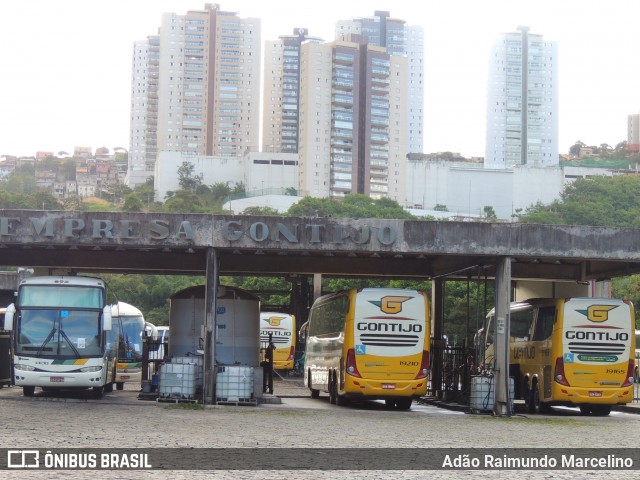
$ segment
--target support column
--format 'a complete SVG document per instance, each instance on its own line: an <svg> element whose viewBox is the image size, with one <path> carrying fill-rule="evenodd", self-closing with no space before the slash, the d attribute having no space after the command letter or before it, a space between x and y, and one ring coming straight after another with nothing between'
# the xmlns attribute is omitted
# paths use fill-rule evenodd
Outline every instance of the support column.
<svg viewBox="0 0 640 480"><path fill-rule="evenodd" d="M434 348L431 357L432 361L431 370L431 389L436 396L441 389L442 385L443 351L444 345L442 341L442 337L444 329L444 282L443 278L437 278L432 280L431 304L432 334L432 344Z"/></svg>
<svg viewBox="0 0 640 480"><path fill-rule="evenodd" d="M204 359L204 372L203 386L204 396L203 403L208 404L215 404L215 392L216 372L215 357L216 329L217 325L215 312L217 308L217 295L219 278L219 260L217 255L217 251L213 248L209 248L207 252L206 269L205 304Z"/></svg>
<svg viewBox="0 0 640 480"><path fill-rule="evenodd" d="M322 295L322 274L314 274L313 279L313 299L314 301Z"/></svg>
<svg viewBox="0 0 640 480"><path fill-rule="evenodd" d="M497 416L508 416L512 414L509 399L509 355L510 323L511 257L500 257L496 264L495 297L494 347L495 357L494 385L495 395L493 413Z"/></svg>

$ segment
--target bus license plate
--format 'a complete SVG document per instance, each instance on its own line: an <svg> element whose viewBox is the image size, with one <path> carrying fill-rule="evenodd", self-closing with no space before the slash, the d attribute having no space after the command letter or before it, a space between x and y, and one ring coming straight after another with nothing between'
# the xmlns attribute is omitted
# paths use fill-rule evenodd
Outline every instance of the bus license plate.
<svg viewBox="0 0 640 480"><path fill-rule="evenodd" d="M395 389L395 384L382 384L382 388L385 389Z"/></svg>
<svg viewBox="0 0 640 480"><path fill-rule="evenodd" d="M121 379L124 380L129 380L130 378L130 376L121 376Z"/></svg>
<svg viewBox="0 0 640 480"><path fill-rule="evenodd" d="M50 381L53 383L57 383L64 382L64 377L50 377Z"/></svg>
<svg viewBox="0 0 640 480"><path fill-rule="evenodd" d="M602 392L600 391L590 391L589 393L589 397L602 397Z"/></svg>

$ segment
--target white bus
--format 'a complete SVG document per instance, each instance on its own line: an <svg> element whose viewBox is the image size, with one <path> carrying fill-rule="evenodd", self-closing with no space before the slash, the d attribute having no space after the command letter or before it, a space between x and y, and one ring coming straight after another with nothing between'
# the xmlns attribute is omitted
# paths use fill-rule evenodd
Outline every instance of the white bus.
<svg viewBox="0 0 640 480"><path fill-rule="evenodd" d="M117 390L123 390L125 381L141 385L142 377L143 349L143 336L149 336L154 338L157 334L155 326L145 321L142 312L134 306L124 302L119 302L111 306L114 329L119 335L116 375L115 381Z"/></svg>
<svg viewBox="0 0 640 480"><path fill-rule="evenodd" d="M5 329L14 331L13 353L15 384L23 387L24 396L33 396L36 387L55 389L92 388L95 397L100 398L105 390L110 392L113 387L117 337L108 334L112 331L111 307L106 304L106 285L100 278L68 276L44 276L25 279L19 283L16 303L8 306L5 316Z"/></svg>

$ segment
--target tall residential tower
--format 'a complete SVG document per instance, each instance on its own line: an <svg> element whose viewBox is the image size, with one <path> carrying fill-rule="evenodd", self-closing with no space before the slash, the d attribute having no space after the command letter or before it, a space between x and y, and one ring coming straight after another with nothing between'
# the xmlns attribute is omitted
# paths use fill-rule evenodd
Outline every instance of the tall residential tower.
<svg viewBox="0 0 640 480"><path fill-rule="evenodd" d="M405 20L393 18L388 11L375 11L373 17L359 17L347 20L338 21L336 25L336 41L341 39L350 34L359 34L365 38L368 45L384 47L389 55L407 57L407 70L406 78L407 98L408 103L406 108L408 141L406 153L423 153L424 135L424 35L423 27L407 25Z"/></svg>
<svg viewBox="0 0 640 480"><path fill-rule="evenodd" d="M210 156L240 158L246 151L259 151L260 77L261 48L260 43L260 20L255 18L242 19L235 13L221 11L218 4L206 4L204 9L188 11L185 15L163 13L159 36L158 54L153 56L138 54L133 58L140 71L156 69L152 62L157 61L157 120L154 126L149 115L146 120L146 131L133 132L142 129L141 121L135 121L132 114L132 143L130 150L142 151L142 143L148 141L155 127L157 152L179 152L185 156ZM140 170L141 154L131 157L129 171ZM151 160L151 151L146 151L144 157L145 169L148 173ZM148 106L155 99L147 98Z"/></svg>
<svg viewBox="0 0 640 480"><path fill-rule="evenodd" d="M309 37L307 28L296 28L292 35L280 36L278 40L265 40L264 69L263 127L262 152L298 153L298 139L300 80L300 50L303 42L322 42L320 38Z"/></svg>
<svg viewBox="0 0 640 480"><path fill-rule="evenodd" d="M311 42L303 43L301 51L301 80L299 142L300 166L299 170L300 188L304 193L314 197L341 197L347 194L363 194L376 198L388 197L404 203L404 167L406 163L407 125L406 109L407 101L406 77L407 73L407 58L388 55L386 48L369 45L361 35L350 35L345 39L323 44Z"/></svg>
<svg viewBox="0 0 640 480"><path fill-rule="evenodd" d="M545 166L555 166L559 165L558 150L558 112L557 47L554 42L545 41L541 35L529 33L528 27L519 27L517 32L504 34L496 43L493 49L488 80L487 123L485 168L509 168L516 165Z"/></svg>

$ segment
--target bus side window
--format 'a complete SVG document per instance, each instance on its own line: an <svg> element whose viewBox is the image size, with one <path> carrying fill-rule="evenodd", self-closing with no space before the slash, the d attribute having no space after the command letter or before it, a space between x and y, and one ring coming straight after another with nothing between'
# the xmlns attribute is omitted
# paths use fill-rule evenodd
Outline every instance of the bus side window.
<svg viewBox="0 0 640 480"><path fill-rule="evenodd" d="M510 313L510 336L519 339L528 340L533 320L533 310L529 308L524 310L516 311Z"/></svg>
<svg viewBox="0 0 640 480"><path fill-rule="evenodd" d="M532 340L537 341L545 340L551 337L555 320L555 306L550 306L548 307L542 307L538 309L535 325L535 329Z"/></svg>

